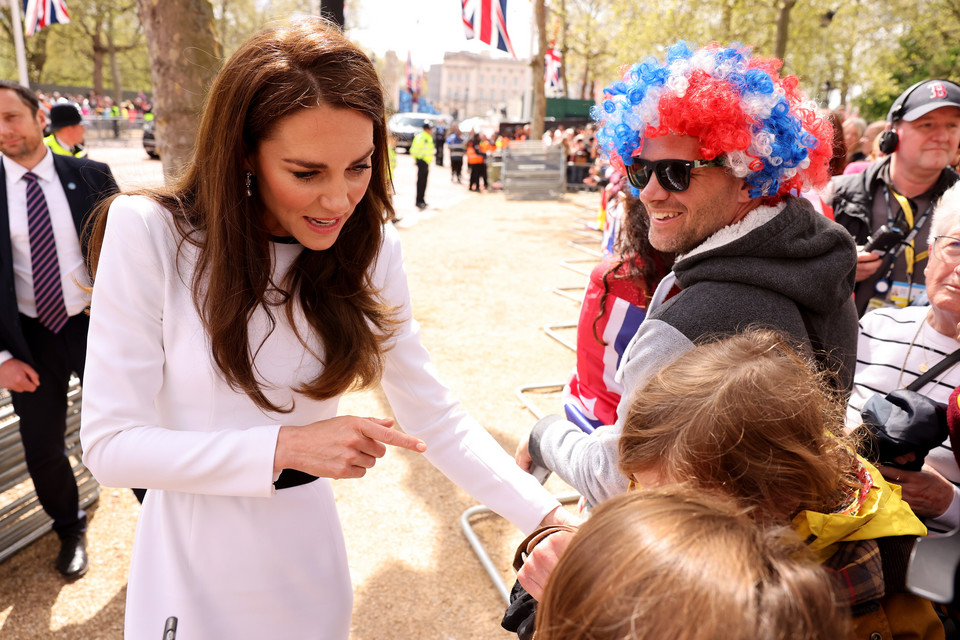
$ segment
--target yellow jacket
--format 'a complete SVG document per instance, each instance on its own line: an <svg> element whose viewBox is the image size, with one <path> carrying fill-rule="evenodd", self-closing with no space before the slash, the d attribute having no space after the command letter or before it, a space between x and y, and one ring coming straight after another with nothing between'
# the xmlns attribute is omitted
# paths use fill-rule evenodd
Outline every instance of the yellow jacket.
<svg viewBox="0 0 960 640"><path fill-rule="evenodd" d="M872 477L873 485L859 510L854 514L820 513L808 510L800 512L793 520L793 526L802 540L814 539L807 545L822 562L836 552L838 543L874 539L893 536L925 536L928 530L902 498L900 486L888 483L877 469L861 458L861 462Z"/></svg>
<svg viewBox="0 0 960 640"><path fill-rule="evenodd" d="M415 159L420 160L424 160L428 162L432 161L435 155L435 148L432 136L428 131L420 131L414 138L409 149L409 155Z"/></svg>
<svg viewBox="0 0 960 640"><path fill-rule="evenodd" d="M76 151L63 147L56 138L54 134L44 137L44 142L55 154L78 157L82 158L87 156L87 151L81 147L74 147Z"/></svg>
<svg viewBox="0 0 960 640"><path fill-rule="evenodd" d="M832 557L843 544L875 540L881 538L907 536L926 536L926 528L903 499L898 485L888 483L876 468L861 458L861 462L871 476L873 485L856 514L827 514L810 511L802 511L793 520L794 528L822 563ZM944 640L945 631L930 601L909 593L886 593L877 601L878 605L867 612L855 615L848 640Z"/></svg>

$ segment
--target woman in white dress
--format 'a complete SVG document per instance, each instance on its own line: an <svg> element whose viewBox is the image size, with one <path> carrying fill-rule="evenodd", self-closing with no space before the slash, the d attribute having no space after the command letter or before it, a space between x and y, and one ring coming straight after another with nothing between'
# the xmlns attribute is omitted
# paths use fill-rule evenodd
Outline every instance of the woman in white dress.
<svg viewBox="0 0 960 640"><path fill-rule="evenodd" d="M127 592L125 638L159 638L168 615L178 617L178 639L347 638L352 598L344 541L328 478L359 478L385 453L387 444L422 452L457 484L525 531L570 517L463 409L436 378L413 318L397 233L383 222L393 216L382 88L371 61L327 22L310 17L256 34L229 59L213 83L202 115L193 156L181 177L168 189L117 197L93 225L91 268L95 274L81 433L85 463L104 486L147 488L136 534ZM337 416L338 398L351 387L381 382L404 433L390 428L393 420Z"/></svg>

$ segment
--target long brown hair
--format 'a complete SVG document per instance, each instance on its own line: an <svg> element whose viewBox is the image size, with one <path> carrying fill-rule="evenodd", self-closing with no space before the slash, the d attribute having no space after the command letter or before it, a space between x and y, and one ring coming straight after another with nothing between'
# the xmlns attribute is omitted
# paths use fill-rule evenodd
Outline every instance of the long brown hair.
<svg viewBox="0 0 960 640"><path fill-rule="evenodd" d="M578 531L548 579L536 618L536 640L770 640L781 638L812 640L847 637L850 620L849 607L842 601L827 569L817 564L795 533L782 527L761 528L730 499L720 495L678 489L628 492L600 504Z"/></svg>
<svg viewBox="0 0 960 640"><path fill-rule="evenodd" d="M598 315L594 319L592 328L594 337L601 344L606 344L598 332L598 324L606 314L606 303L610 290L612 280L625 279L642 292L645 298L649 298L657 284L671 270L676 254L658 251L649 243L649 215L640 199L634 196L625 188L622 192L624 197L621 219L622 221L615 244L616 258L602 277L603 291L600 299Z"/></svg>
<svg viewBox="0 0 960 640"><path fill-rule="evenodd" d="M639 473L656 473L663 482L684 482L724 493L756 508L756 519L785 522L804 508L825 513L836 509L850 490L859 489L854 443L843 435L844 404L812 362L804 358L779 335L769 330L752 330L698 346L655 374L632 398L619 443L619 468L628 478Z"/></svg>
<svg viewBox="0 0 960 640"><path fill-rule="evenodd" d="M372 62L331 23L318 18L301 18L259 32L244 43L220 70L206 97L192 156L172 187L144 192L171 212L182 242L197 246L198 256L191 285L194 302L210 340L212 357L227 382L267 411L290 411L293 407L278 407L268 400L254 374L253 361L259 346L249 343L248 322L256 309L264 309L273 324L277 323L266 296L271 289L279 289L289 316L294 296L322 344L322 372L295 390L317 400L338 396L356 383L363 387L377 382L382 371L384 345L395 329L394 310L384 305L367 274L380 248L384 221L393 216L391 200L383 90ZM272 282L269 236L259 198L246 196L245 163L283 118L299 111L322 105L355 111L372 119L374 136L373 171L367 191L344 226L336 243L326 251L302 250L283 283ZM95 274L106 221L107 204L100 209L91 231L90 273Z"/></svg>

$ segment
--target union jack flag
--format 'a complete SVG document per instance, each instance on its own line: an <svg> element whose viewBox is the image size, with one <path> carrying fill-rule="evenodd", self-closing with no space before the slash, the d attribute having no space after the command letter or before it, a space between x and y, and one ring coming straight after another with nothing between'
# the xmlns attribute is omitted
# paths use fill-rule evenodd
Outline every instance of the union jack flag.
<svg viewBox="0 0 960 640"><path fill-rule="evenodd" d="M466 38L470 39L477 38L481 41L509 53L515 58L517 57L507 31L506 16L507 0L461 0L462 6L462 17Z"/></svg>
<svg viewBox="0 0 960 640"><path fill-rule="evenodd" d="M55 23L66 24L70 22L68 10L64 0L23 0L24 18L24 34L29 37L40 31L42 28Z"/></svg>
<svg viewBox="0 0 960 640"><path fill-rule="evenodd" d="M562 63L561 52L556 48L555 43L551 42L550 46L547 50L545 57L545 88L549 97L558 97L562 96L562 88L560 74Z"/></svg>

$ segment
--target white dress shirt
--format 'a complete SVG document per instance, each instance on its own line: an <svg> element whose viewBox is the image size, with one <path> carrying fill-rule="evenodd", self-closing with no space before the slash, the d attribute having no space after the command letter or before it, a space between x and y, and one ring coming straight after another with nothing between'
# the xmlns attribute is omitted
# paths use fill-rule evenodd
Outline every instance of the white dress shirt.
<svg viewBox="0 0 960 640"><path fill-rule="evenodd" d="M47 148L46 156L31 170L37 177L49 209L61 275L61 285L68 315L73 316L83 312L89 304L89 294L81 287L89 287L89 279L84 262L79 238L63 185L55 170L52 152ZM7 157L0 155L5 171L5 181L13 262L15 290L19 312L30 317L37 317L30 250L26 197L26 181L22 178L29 170ZM0 364L12 358L10 351L0 351ZM76 188L75 183L68 183L67 188Z"/></svg>

